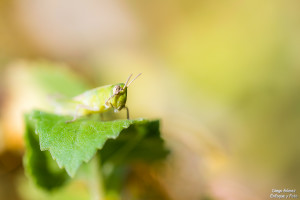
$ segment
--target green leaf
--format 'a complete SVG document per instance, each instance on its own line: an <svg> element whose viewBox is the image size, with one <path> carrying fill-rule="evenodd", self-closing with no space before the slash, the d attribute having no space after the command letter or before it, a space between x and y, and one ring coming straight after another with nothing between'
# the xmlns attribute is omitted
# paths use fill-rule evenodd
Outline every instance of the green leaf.
<svg viewBox="0 0 300 200"><path fill-rule="evenodd" d="M33 182L40 187L45 189L50 190L57 188L63 185L69 178L65 170L60 169L55 161L51 157L49 152L45 152L40 151L38 137L35 133L35 126L30 121L28 116L25 117L26 125L25 140L26 150L24 158L24 165L26 174L30 177L32 177Z"/></svg>
<svg viewBox="0 0 300 200"><path fill-rule="evenodd" d="M64 169L63 178L61 182L58 175L49 173L47 169L54 165L65 169L72 178L83 162L88 162L96 153L99 148L100 150L97 156L100 156L101 163L101 170L105 187L107 191L115 192L119 193L124 185L130 170L130 166L136 162L152 162L165 158L168 153L160 136L159 125L159 120L150 121L141 119L133 120L99 121L99 115L93 115L89 117L83 117L72 123L64 123L72 118L71 116L62 116L39 111L33 111L26 119L27 130L26 135L26 144L27 150L24 161L26 170L30 176L34 179L37 185L49 190L56 187L63 185L68 178ZM89 173L85 167L80 172ZM50 179L50 186L47 185Z"/></svg>
<svg viewBox="0 0 300 200"><path fill-rule="evenodd" d="M129 128L124 130L120 136L115 140L108 140L101 152L101 157L102 163L110 162L111 163L118 164L131 163L136 161L151 162L161 159L165 158L169 151L164 147L164 141L160 138L159 124L159 120L150 121L148 120L143 120L132 124Z"/></svg>
<svg viewBox="0 0 300 200"><path fill-rule="evenodd" d="M100 152L101 161L102 165L103 177L105 181L106 190L115 191L113 192L120 191L124 185L125 181L130 173L130 166L135 163L140 162L146 162L150 164L155 161L162 160L168 155L169 151L164 147L164 142L160 136L159 125L159 120L150 121L144 120L137 123L133 123L129 128L123 130L117 139L113 140L108 140Z"/></svg>
<svg viewBox="0 0 300 200"><path fill-rule="evenodd" d="M152 123L159 123L141 119L137 120L126 120L104 121L95 120L94 118L82 118L70 123L65 123L66 121L71 119L71 116L66 116L56 115L39 111L34 111L31 116L36 122L36 132L39 136L41 151L49 150L52 156L56 161L60 167L64 167L69 175L73 177L83 161L88 162L95 154L97 150L102 148L105 143L108 139L116 139L122 130L127 129L130 125L134 125L129 132L134 132L140 135L132 140L127 137L121 137L124 148L121 148L121 153L114 154L115 156L108 155L118 149L118 142L116 143L109 142L103 153L103 157L104 161L110 157L110 160L121 162L129 154L133 152L136 145L144 136L148 125ZM138 158L143 156L143 154L135 153L134 157ZM150 139L148 143L144 141L144 145L151 145ZM141 145L137 148L142 151L143 147ZM156 134L160 132L155 131ZM135 131L141 129L137 132Z"/></svg>

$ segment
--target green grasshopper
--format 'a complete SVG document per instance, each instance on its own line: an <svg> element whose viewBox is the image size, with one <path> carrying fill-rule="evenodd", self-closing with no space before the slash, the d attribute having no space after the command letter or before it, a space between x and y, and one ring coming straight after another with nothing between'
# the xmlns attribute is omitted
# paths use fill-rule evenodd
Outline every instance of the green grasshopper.
<svg viewBox="0 0 300 200"><path fill-rule="evenodd" d="M75 112L72 120L65 122L67 123L74 122L78 117L87 115L95 113L99 113L101 114L107 111L112 108L116 111L121 111L124 107L127 111L127 119L129 119L129 109L125 106L127 98L127 89L130 85L137 77L141 75L140 72L130 83L129 81L132 75L129 76L125 84L123 83L116 84L99 87L87 91L71 99L71 103L76 104Z"/></svg>

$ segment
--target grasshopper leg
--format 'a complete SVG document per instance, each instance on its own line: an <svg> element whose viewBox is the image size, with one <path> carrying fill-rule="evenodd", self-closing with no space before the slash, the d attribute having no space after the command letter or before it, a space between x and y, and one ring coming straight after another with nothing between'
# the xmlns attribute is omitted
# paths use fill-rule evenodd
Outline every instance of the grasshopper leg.
<svg viewBox="0 0 300 200"><path fill-rule="evenodd" d="M122 107L126 109L127 113L127 119L129 120L130 119L129 114L129 110L127 106L124 106L126 107ZM110 106L113 108L114 108L112 104L110 102ZM115 113L116 111L117 110L119 109L115 109Z"/></svg>
<svg viewBox="0 0 300 200"><path fill-rule="evenodd" d="M125 107L127 111L127 119L129 120L130 119L129 116L129 110L127 106L125 106Z"/></svg>
<svg viewBox="0 0 300 200"><path fill-rule="evenodd" d="M74 114L73 119L65 122L66 123L70 123L75 121L78 117L78 113L79 109L85 109L93 111L99 111L99 109L97 108L91 107L86 105L80 104L81 105L77 105L76 110Z"/></svg>

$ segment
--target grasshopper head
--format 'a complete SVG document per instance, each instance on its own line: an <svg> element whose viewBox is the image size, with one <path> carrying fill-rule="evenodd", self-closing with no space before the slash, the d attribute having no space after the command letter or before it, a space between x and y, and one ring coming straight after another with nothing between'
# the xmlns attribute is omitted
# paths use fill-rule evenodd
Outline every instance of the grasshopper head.
<svg viewBox="0 0 300 200"><path fill-rule="evenodd" d="M114 109L120 110L124 108L126 103L127 97L127 87L123 87L126 85L122 83L118 84L116 84L113 88L113 94L110 101L111 104Z"/></svg>
<svg viewBox="0 0 300 200"><path fill-rule="evenodd" d="M141 75L141 73L137 75L133 80L129 82L130 78L131 78L132 74L130 75L125 84L123 83L118 84L114 85L113 89L112 93L113 92L112 96L110 98L110 102L113 108L119 110L123 109L125 106L127 98L127 89L132 82L139 76Z"/></svg>

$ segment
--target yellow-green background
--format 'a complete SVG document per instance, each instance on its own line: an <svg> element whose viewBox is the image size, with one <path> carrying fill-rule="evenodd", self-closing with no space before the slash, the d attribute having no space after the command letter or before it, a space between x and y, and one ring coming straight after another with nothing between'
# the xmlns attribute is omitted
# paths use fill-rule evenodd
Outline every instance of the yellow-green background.
<svg viewBox="0 0 300 200"><path fill-rule="evenodd" d="M144 73L129 89L128 106L133 117L161 118L163 136L173 152L173 157L167 161L166 167L159 175L161 184L171 199L197 199L207 196L217 199L267 199L274 189L290 188L300 191L300 15L300 2L295 0L227 0L197 0L112 1L92 0L74 3L70 0L41 1L1 0L0 5L0 152L1 161L0 188L8 187L19 192L11 194L4 189L0 189L0 198L28 199L26 181L22 177L22 170L18 168L23 151L22 134L22 113L36 107L43 108L44 98L47 94L34 80L33 68L43 68L45 64L58 73L63 67L84 81L92 88L100 85L124 82L130 73Z"/></svg>

